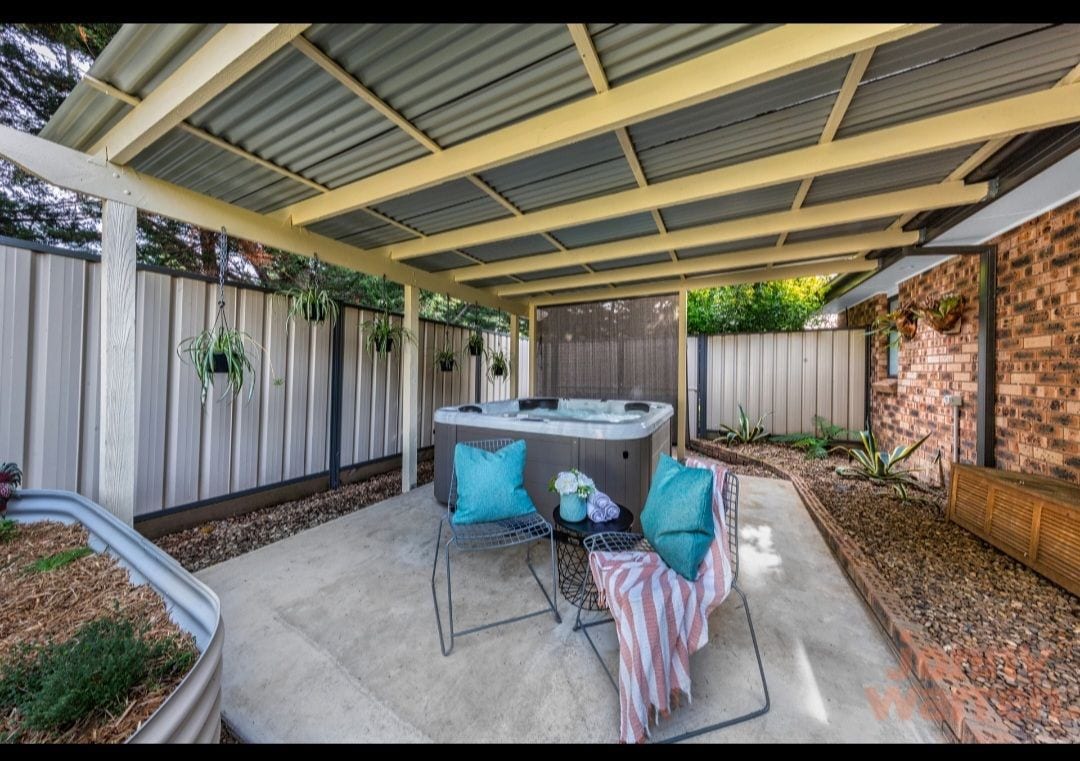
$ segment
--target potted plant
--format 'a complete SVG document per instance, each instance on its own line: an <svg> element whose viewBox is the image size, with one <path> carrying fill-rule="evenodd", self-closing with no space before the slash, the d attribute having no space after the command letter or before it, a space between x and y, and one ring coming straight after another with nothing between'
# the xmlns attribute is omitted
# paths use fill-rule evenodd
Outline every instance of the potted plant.
<svg viewBox="0 0 1080 761"><path fill-rule="evenodd" d="M448 345L441 349L436 351L435 358L443 372L451 372L455 369L457 362L457 352Z"/></svg>
<svg viewBox="0 0 1080 761"><path fill-rule="evenodd" d="M15 496L17 489L21 485L22 473L20 469L15 463L9 462L0 463L0 515L3 515L6 511L8 500Z"/></svg>
<svg viewBox="0 0 1080 761"><path fill-rule="evenodd" d="M489 352L488 365L488 373L493 382L495 378L501 378L507 375L510 369L510 360L500 348Z"/></svg>
<svg viewBox="0 0 1080 761"><path fill-rule="evenodd" d="M872 334L881 333L888 335L895 332L898 340L909 340L915 337L917 331L918 313L913 305L903 305L898 309L879 316L874 320L868 333ZM894 342L890 339L890 345Z"/></svg>
<svg viewBox="0 0 1080 761"><path fill-rule="evenodd" d="M479 332L473 332L468 339L467 346L470 356L481 356L484 354L485 346L484 340L482 334Z"/></svg>
<svg viewBox="0 0 1080 761"><path fill-rule="evenodd" d="M914 309L920 319L925 319L938 333L952 333L958 331L962 313L963 303L963 297L953 292L937 299L929 299Z"/></svg>
<svg viewBox="0 0 1080 761"><path fill-rule="evenodd" d="M321 266L317 255L315 255L306 287L301 289L290 289L285 292L290 297L290 306L287 319L291 324L297 316L311 323L322 323L329 319L332 325L336 320L338 315L338 305L327 290L321 286Z"/></svg>
<svg viewBox="0 0 1080 761"><path fill-rule="evenodd" d="M412 333L403 326L395 323L388 312L384 311L372 319L361 322L360 327L365 336L365 346L371 353L389 354L393 349L396 340L400 345L406 341L415 343L416 339Z"/></svg>
<svg viewBox="0 0 1080 761"><path fill-rule="evenodd" d="M587 502L590 496L596 491L594 481L574 467L568 471L560 472L549 481L548 490L560 494L560 502L559 511L562 519L571 522L577 522L585 519L587 512Z"/></svg>

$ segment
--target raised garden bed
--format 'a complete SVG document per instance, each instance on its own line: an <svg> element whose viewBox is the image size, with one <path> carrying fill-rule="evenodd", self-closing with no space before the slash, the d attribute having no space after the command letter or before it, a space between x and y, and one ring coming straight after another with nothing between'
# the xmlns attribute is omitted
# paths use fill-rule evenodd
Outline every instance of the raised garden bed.
<svg viewBox="0 0 1080 761"><path fill-rule="evenodd" d="M219 604L213 593L141 536L86 499L67 492L26 491L10 503L0 542L0 741L33 742L152 742L217 741L219 729L220 661L221 634Z"/></svg>
<svg viewBox="0 0 1080 761"><path fill-rule="evenodd" d="M401 493L401 470L394 469L359 482L297 500L266 507L247 513L205 523L188 529L159 537L154 542L191 572L228 560ZM418 462L418 484L428 484L433 478L433 460Z"/></svg>
<svg viewBox="0 0 1080 761"><path fill-rule="evenodd" d="M948 692L950 699L939 706L951 728L963 739L1012 739L1023 742L1080 742L1080 600L944 518L945 488L929 495L916 492L928 501L902 503L889 489L835 477L834 468L846 462L842 454L812 462L795 449L775 444L744 445L734 448L699 443L701 452L720 459L745 458L738 469L755 459L758 467L793 476L809 493L811 515L819 508L826 514L815 519L829 543L880 620L891 620L890 637L907 641L920 681Z"/></svg>

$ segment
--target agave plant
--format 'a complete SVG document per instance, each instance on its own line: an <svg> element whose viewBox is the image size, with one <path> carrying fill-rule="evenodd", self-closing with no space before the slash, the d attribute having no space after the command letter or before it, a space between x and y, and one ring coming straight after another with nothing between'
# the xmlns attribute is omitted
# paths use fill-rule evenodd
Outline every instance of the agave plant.
<svg viewBox="0 0 1080 761"><path fill-rule="evenodd" d="M15 463L9 462L5 462L0 465L0 515L3 514L6 508L7 501L14 496L22 481L22 473L19 467Z"/></svg>
<svg viewBox="0 0 1080 761"><path fill-rule="evenodd" d="M892 451L879 449L873 431L868 429L859 433L862 449L847 450L849 455L857 464L853 467L844 466L836 468L836 473L842 477L862 478L879 484L890 485L902 502L908 499L907 486L917 483L912 474L921 469L905 468L900 466L929 438L928 434L913 444L895 447Z"/></svg>
<svg viewBox="0 0 1080 761"><path fill-rule="evenodd" d="M443 372L452 372L455 368L457 364L457 352L450 346L448 345L443 348L435 352L435 359Z"/></svg>
<svg viewBox="0 0 1080 761"><path fill-rule="evenodd" d="M510 360L500 348L489 352L487 371L490 379L494 382L496 378L501 378L506 376L510 370Z"/></svg>
<svg viewBox="0 0 1080 761"><path fill-rule="evenodd" d="M473 332L468 339L467 346L470 356L482 356L485 351L485 345L483 337L479 332Z"/></svg>
<svg viewBox="0 0 1080 761"><path fill-rule="evenodd" d="M287 318L291 323L298 317L312 323L324 323L328 318L332 325L336 322L338 315L338 305L328 291L313 283L304 289L293 289L286 292L290 299L290 305Z"/></svg>
<svg viewBox="0 0 1080 761"><path fill-rule="evenodd" d="M734 427L725 425L721 426L721 438L730 443L748 444L761 439L767 436L767 431L764 425L764 420L771 412L761 415L755 424L751 425L750 421L742 405L738 404L739 413L737 423Z"/></svg>
<svg viewBox="0 0 1080 761"><path fill-rule="evenodd" d="M388 312L382 312L372 319L361 322L360 328L365 337L365 345L369 352L386 355L392 351L395 341L401 344L407 341L415 343L416 339L412 332L403 326L394 322Z"/></svg>
<svg viewBox="0 0 1080 761"><path fill-rule="evenodd" d="M962 312L963 300L961 296L956 294L948 294L938 299L926 301L913 309L920 319L925 319L937 332L944 333L950 331L959 323Z"/></svg>

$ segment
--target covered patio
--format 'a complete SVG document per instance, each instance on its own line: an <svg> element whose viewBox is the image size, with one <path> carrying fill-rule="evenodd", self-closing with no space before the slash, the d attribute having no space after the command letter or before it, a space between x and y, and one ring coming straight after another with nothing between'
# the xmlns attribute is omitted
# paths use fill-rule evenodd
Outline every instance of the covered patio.
<svg viewBox="0 0 1080 761"><path fill-rule="evenodd" d="M233 730L244 739L262 742L617 742L619 700L581 634L572 630L574 608L560 597L563 624L541 616L461 638L449 658L440 656L429 587L433 537L442 509L428 485L198 573L219 594L228 628L223 662L222 711ZM744 476L740 500L741 582L750 598L774 707L765 717L698 738L704 742L940 742L945 739L897 663L889 642L837 565L789 482ZM738 600L734 595L713 615L710 645L692 658L693 700L653 730L656 740L744 712L762 702L753 651ZM492 556L460 555L455 573L455 606L463 626L534 609L539 597L519 550ZM618 656L613 629L599 633L600 648L613 662Z"/></svg>

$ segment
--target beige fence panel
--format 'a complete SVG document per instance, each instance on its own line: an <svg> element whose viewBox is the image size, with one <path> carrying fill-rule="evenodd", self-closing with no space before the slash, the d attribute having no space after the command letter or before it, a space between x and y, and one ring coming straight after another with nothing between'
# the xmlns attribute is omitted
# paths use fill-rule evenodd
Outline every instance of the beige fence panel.
<svg viewBox="0 0 1080 761"><path fill-rule="evenodd" d="M696 387L697 340L708 341L705 397L707 429L715 432L721 425L736 424L739 403L755 421L759 415L770 413L765 423L770 432L780 434L812 431L814 415L819 415L836 424L852 430L862 428L865 402L865 333L861 330L825 330L785 333L719 335L690 339L688 350L695 372L690 373L690 387Z"/></svg>

